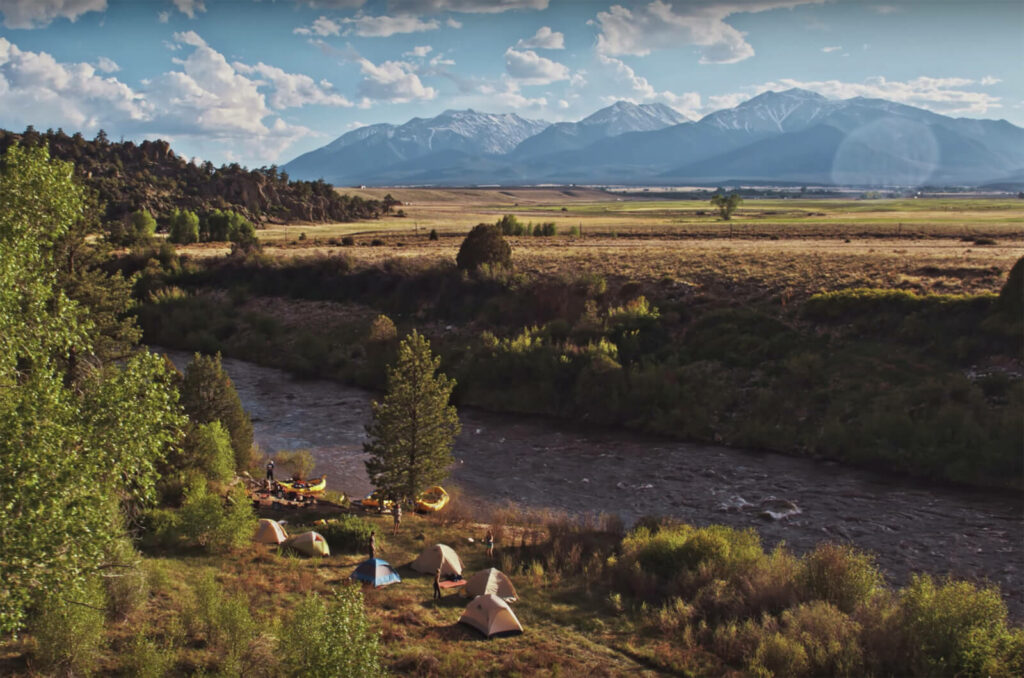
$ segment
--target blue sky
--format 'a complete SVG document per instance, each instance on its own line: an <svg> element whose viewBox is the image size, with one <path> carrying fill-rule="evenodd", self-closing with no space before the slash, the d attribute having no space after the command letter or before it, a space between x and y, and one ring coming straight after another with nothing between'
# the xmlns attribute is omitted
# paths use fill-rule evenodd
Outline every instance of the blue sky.
<svg viewBox="0 0 1024 678"><path fill-rule="evenodd" d="M178 153L219 163L237 161L250 166L285 162L360 125L432 116L450 108L505 112L554 121L579 119L616 100L665 103L694 119L767 90L801 86L834 98L872 95L956 116L1005 119L1024 127L1024 4L1017 0L973 1L956 0L859 2L848 0L654 0L631 1L488 0L0 0L0 127L20 131L28 125L94 134L102 127L112 139L167 138Z"/></svg>

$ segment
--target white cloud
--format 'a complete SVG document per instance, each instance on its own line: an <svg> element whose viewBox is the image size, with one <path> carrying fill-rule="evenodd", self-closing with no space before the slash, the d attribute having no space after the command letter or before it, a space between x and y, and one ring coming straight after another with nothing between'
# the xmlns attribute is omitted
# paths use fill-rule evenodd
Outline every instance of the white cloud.
<svg viewBox="0 0 1024 678"><path fill-rule="evenodd" d="M361 7L365 4L366 0L299 0L300 4L304 4L313 7L324 7L334 9L357 9Z"/></svg>
<svg viewBox="0 0 1024 678"><path fill-rule="evenodd" d="M24 51L0 36L0 117L8 128L32 124L41 127L67 126L74 129L97 130L104 125L124 124L149 119L153 109L138 92L115 78L97 75L95 67L86 63L58 63L49 53Z"/></svg>
<svg viewBox="0 0 1024 678"><path fill-rule="evenodd" d="M429 100L435 98L437 91L433 88L424 86L415 71L415 65L400 61L386 61L376 65L361 56L357 60L364 76L358 87L359 94L363 97L362 107L366 107L374 101L386 101L396 103L405 103L416 100Z"/></svg>
<svg viewBox="0 0 1024 678"><path fill-rule="evenodd" d="M978 83L984 86L988 86L1000 83L1002 79L996 77L990 76L984 76Z"/></svg>
<svg viewBox="0 0 1024 678"><path fill-rule="evenodd" d="M341 23L354 25L354 33L361 37L388 37L395 34L403 34L436 30L440 27L439 21L432 19L425 21L415 16L409 15L392 16L382 15L380 16L361 16L343 19Z"/></svg>
<svg viewBox="0 0 1024 678"><path fill-rule="evenodd" d="M489 103L502 107L514 109L535 108L543 108L547 106L547 101L545 97L530 98L521 94L519 82L505 77L502 82L502 89L498 89L491 85L487 84L482 85L478 88L478 92L486 96Z"/></svg>
<svg viewBox="0 0 1024 678"><path fill-rule="evenodd" d="M840 46L827 46L820 49L824 53L830 53L838 51L843 48Z"/></svg>
<svg viewBox="0 0 1024 678"><path fill-rule="evenodd" d="M206 47L207 43L194 31L191 30L183 32L174 32L173 37L176 42L195 47Z"/></svg>
<svg viewBox="0 0 1024 678"><path fill-rule="evenodd" d="M430 59L429 63L431 67L444 66L453 66L457 63L453 59L444 57L443 54L439 53Z"/></svg>
<svg viewBox="0 0 1024 678"><path fill-rule="evenodd" d="M446 19L446 25L451 28L456 29L460 29L464 26L462 23L453 18L450 17Z"/></svg>
<svg viewBox="0 0 1024 678"><path fill-rule="evenodd" d="M389 0L388 5L391 9L412 14L433 14L447 11L465 13L501 13L511 10L542 10L547 9L550 0Z"/></svg>
<svg viewBox="0 0 1024 678"><path fill-rule="evenodd" d="M753 47L745 41L745 35L724 20L735 13L752 13L821 2L825 0L730 0L726 2L715 0L692 0L674 5L660 0L630 9L615 4L606 12L598 12L595 22L600 28L597 45L598 52L608 55L646 55L655 49L679 48L684 45L694 45L701 48L701 63L732 63L744 60L754 55Z"/></svg>
<svg viewBox="0 0 1024 678"><path fill-rule="evenodd" d="M95 11L101 12L107 9L107 0L0 0L0 11L3 15L4 19L3 23L5 27L15 29L27 29L45 27L58 18L66 18L73 22L84 13Z"/></svg>
<svg viewBox="0 0 1024 678"><path fill-rule="evenodd" d="M165 24L169 22L170 16L170 11L160 11L157 16L159 23Z"/></svg>
<svg viewBox="0 0 1024 678"><path fill-rule="evenodd" d="M203 0L173 0L173 3L178 10L178 11L194 20L196 12L203 13L207 12Z"/></svg>
<svg viewBox="0 0 1024 678"><path fill-rule="evenodd" d="M631 95L606 97L607 103L612 103L617 100L624 99L637 103L663 102L688 117L698 117L701 109L701 98L698 93L690 92L679 95L667 90L659 91L644 77L637 75L635 71L621 60L598 53L599 62L612 70L614 80L625 84L631 89Z"/></svg>
<svg viewBox="0 0 1024 678"><path fill-rule="evenodd" d="M310 35L314 34L320 36L338 35L342 29L340 24L324 16L320 16L308 27L300 27L293 30L294 34Z"/></svg>
<svg viewBox="0 0 1024 678"><path fill-rule="evenodd" d="M564 49L564 34L560 32L553 32L551 28L547 26L541 26L533 37L525 40L521 39L517 42L516 47L521 48L558 49Z"/></svg>
<svg viewBox="0 0 1024 678"><path fill-rule="evenodd" d="M564 99L560 99L557 103L558 107L561 109L568 109L570 106L569 102Z"/></svg>
<svg viewBox="0 0 1024 678"><path fill-rule="evenodd" d="M565 65L540 56L530 50L520 51L510 48L505 51L506 70L509 76L521 84L530 85L542 85L571 78L569 68Z"/></svg>
<svg viewBox="0 0 1024 678"><path fill-rule="evenodd" d="M97 60L96 67L99 70L106 73L111 73L119 71L120 67L116 62L109 58L101 55Z"/></svg>
<svg viewBox="0 0 1024 678"><path fill-rule="evenodd" d="M414 46L413 49L407 52L403 53L403 56L407 57L424 58L434 49L428 45L423 46Z"/></svg>
<svg viewBox="0 0 1024 678"><path fill-rule="evenodd" d="M336 92L330 82L322 80L318 83L308 76L303 74L287 73L282 69L265 64L261 62L253 66L234 61L233 65L237 71L246 75L257 75L265 82L270 84L274 89L269 101L273 109L296 108L308 105L319 105L341 107L350 107L354 105L351 101Z"/></svg>
<svg viewBox="0 0 1024 678"><path fill-rule="evenodd" d="M875 76L860 82L846 82L837 80L819 81L801 81L793 79L784 79L765 83L749 89L755 94L770 90L783 90L795 87L811 90L831 98L843 99L855 97L878 98L930 110L945 115L983 115L992 109L1001 108L1001 99L983 92L972 91L964 88L986 84L984 78L980 80L953 77L937 78L924 76L905 81L891 81L881 76ZM744 99L749 98L750 94L740 96Z"/></svg>

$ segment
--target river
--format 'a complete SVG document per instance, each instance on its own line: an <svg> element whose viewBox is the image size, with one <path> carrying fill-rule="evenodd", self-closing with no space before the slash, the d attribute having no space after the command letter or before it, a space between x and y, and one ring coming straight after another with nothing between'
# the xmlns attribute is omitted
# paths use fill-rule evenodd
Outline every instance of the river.
<svg viewBox="0 0 1024 678"><path fill-rule="evenodd" d="M660 439L629 432L596 430L539 418L501 415L464 408L459 412L463 430L454 448L453 482L469 495L499 503L510 500L529 507L559 509L572 513L615 512L628 524L645 515L669 515L697 525L720 523L739 528L755 527L768 547L782 541L799 554L826 540L849 543L878 554L878 563L894 583L904 584L915 571L999 584L1014 619L1024 619L1024 498L1014 493L959 489L815 460ZM317 474L327 473L329 488L357 497L370 491L362 449L372 393L330 381L296 379L286 372L226 358L223 363L253 421L256 442L265 452L305 448L314 452ZM170 351L169 355L180 368L188 362L189 353ZM775 520L770 513L791 515Z"/></svg>

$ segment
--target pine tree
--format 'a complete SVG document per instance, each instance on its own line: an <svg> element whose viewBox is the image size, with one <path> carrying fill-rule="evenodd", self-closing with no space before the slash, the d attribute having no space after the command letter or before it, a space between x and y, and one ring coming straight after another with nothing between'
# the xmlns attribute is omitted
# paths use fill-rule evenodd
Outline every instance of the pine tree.
<svg viewBox="0 0 1024 678"><path fill-rule="evenodd" d="M366 463L367 472L375 486L386 494L414 498L424 489L445 479L453 459L451 452L453 441L460 431L456 408L448 404L455 382L442 374L437 374L441 359L433 355L428 340L415 331L400 343L397 363L388 369L386 394L382 402L373 402L373 419L367 430L369 440L363 448L371 457Z"/></svg>

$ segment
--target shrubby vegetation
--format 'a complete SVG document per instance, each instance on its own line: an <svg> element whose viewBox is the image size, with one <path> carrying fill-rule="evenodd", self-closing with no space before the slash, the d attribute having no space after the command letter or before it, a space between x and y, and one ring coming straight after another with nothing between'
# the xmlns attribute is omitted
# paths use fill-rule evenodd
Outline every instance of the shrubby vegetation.
<svg viewBox="0 0 1024 678"><path fill-rule="evenodd" d="M474 271L484 266L492 266L507 267L511 266L511 248L505 240L499 227L489 224L478 224L468 234L460 247L456 260L458 267L463 270Z"/></svg>
<svg viewBox="0 0 1024 678"><path fill-rule="evenodd" d="M363 604L363 595L355 585L344 585L334 591L332 597L326 598L311 593L301 601L288 621L283 627L280 644L282 650L281 667L285 675L306 678L359 678L382 675L383 671L379 658L378 635L371 629Z"/></svg>

